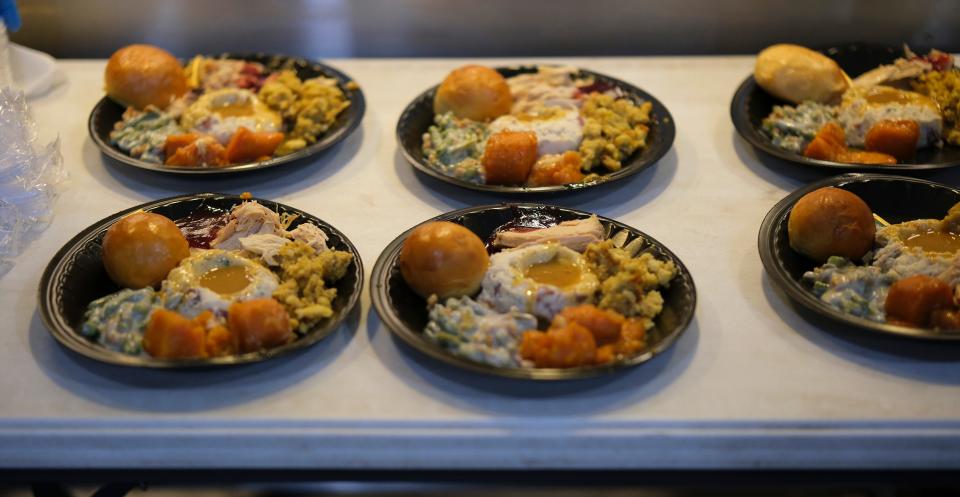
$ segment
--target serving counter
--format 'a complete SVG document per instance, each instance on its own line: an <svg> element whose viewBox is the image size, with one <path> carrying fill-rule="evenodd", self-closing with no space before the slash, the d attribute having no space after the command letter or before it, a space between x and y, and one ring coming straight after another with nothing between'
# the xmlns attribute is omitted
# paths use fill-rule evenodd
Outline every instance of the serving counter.
<svg viewBox="0 0 960 497"><path fill-rule="evenodd" d="M757 231L766 212L787 193L827 174L757 156L735 133L728 114L731 94L752 69L753 57L540 59L581 66L631 82L657 97L672 113L678 130L673 148L657 165L627 179L580 192L550 197L506 197L466 191L420 175L406 163L394 140L397 117L408 102L466 59L327 60L354 78L364 90L368 109L358 132L312 162L226 177L185 177L153 173L107 162L87 135L87 114L102 95L103 61L59 61L66 80L31 104L43 141L59 135L69 178L56 205L55 219L0 280L0 311L5 325L0 338L0 466L5 468L380 469L779 469L960 468L960 346L880 337L819 321L787 303L764 273L757 251ZM535 383L486 377L441 365L394 339L372 308L366 287L359 307L333 336L303 352L254 365L213 370L149 371L102 365L65 350L46 330L38 311L37 290L42 271L59 248L84 227L125 208L163 197L206 191L253 194L308 211L342 230L358 247L368 274L381 250L402 231L441 212L476 205L535 200L596 212L640 229L667 245L690 269L699 292L695 320L669 351L634 369L594 379L562 383ZM960 169L926 175L931 180L960 185ZM499 59L470 61L500 66L521 61Z"/></svg>

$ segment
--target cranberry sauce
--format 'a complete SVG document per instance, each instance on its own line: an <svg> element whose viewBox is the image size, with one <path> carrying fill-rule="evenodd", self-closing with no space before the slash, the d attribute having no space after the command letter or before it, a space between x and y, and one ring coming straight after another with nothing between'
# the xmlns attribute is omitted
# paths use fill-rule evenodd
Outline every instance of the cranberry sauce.
<svg viewBox="0 0 960 497"><path fill-rule="evenodd" d="M580 95L588 95L592 93L604 93L611 90L617 88L611 83L603 81L596 81L588 85L583 86L579 86L577 89Z"/></svg>
<svg viewBox="0 0 960 497"><path fill-rule="evenodd" d="M511 220L495 229L488 238L486 242L486 246L488 253L492 254L500 251L501 247L494 245L494 241L499 233L507 231L524 232L547 228L559 224L560 220L554 216L545 212L540 209L519 211L519 209L515 209L516 216Z"/></svg>
<svg viewBox="0 0 960 497"><path fill-rule="evenodd" d="M227 223L229 210L209 206L205 204L202 204L187 216L176 220L175 223L181 230L192 248L197 248L206 249L210 248L210 242L214 239L221 228Z"/></svg>

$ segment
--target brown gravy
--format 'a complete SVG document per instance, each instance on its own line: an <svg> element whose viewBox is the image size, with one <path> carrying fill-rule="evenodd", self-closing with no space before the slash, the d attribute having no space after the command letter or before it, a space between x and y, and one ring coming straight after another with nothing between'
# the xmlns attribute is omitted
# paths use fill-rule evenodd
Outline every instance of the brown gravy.
<svg viewBox="0 0 960 497"><path fill-rule="evenodd" d="M200 285L222 295L227 295L239 292L246 288L251 282L250 277L247 275L246 268L242 266L229 266L224 268L215 268L208 271L201 276L199 281Z"/></svg>
<svg viewBox="0 0 960 497"><path fill-rule="evenodd" d="M917 93L906 91L900 91L886 87L874 87L865 94L864 98L869 104L878 105L890 104L891 103L901 105L909 105L913 104L931 107L935 107L935 103L927 97Z"/></svg>
<svg viewBox="0 0 960 497"><path fill-rule="evenodd" d="M904 240L904 244L908 247L917 247L927 252L953 253L960 250L960 235L954 233L938 231L927 231L929 232L914 234Z"/></svg>
<svg viewBox="0 0 960 497"><path fill-rule="evenodd" d="M568 262L559 261L555 258L546 262L532 265L525 271L525 276L530 278L539 283L557 286L558 287L567 287L575 284L579 282L582 276L580 268Z"/></svg>
<svg viewBox="0 0 960 497"><path fill-rule="evenodd" d="M243 117L253 115L254 111L252 104L248 103L242 103L238 104L233 104L215 108L214 111L222 117Z"/></svg>

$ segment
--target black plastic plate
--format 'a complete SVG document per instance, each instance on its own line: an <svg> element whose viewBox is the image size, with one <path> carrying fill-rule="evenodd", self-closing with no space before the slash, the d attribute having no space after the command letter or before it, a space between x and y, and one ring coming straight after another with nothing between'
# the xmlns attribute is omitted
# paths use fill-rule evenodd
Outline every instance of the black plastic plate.
<svg viewBox="0 0 960 497"><path fill-rule="evenodd" d="M239 196L207 193L174 197L143 204L115 214L88 227L68 242L52 259L45 270L40 283L39 296L41 315L48 329L58 342L77 353L98 361L119 365L152 368L199 368L253 363L277 357L312 345L335 331L358 302L363 282L362 262L356 248L341 232L318 218L297 209L267 200L257 199L259 203L278 212L298 215L290 227L306 222L315 224L328 235L330 248L352 253L354 261L344 278L336 283L337 296L333 303L334 315L318 323L308 332L289 344L268 350L231 356L203 359L163 359L146 356L132 356L110 350L80 334L84 313L90 302L120 289L108 276L102 264L102 239L109 227L117 220L131 212L142 210L159 213L172 219L184 218L202 204L227 209L241 201Z"/></svg>
<svg viewBox="0 0 960 497"><path fill-rule="evenodd" d="M763 219L758 238L758 247L762 263L771 280L794 302L817 314L857 329L915 338L938 340L960 340L960 333L954 333L901 326L873 321L844 313L824 303L801 283L802 275L820 265L794 251L789 245L787 223L792 206L805 194L823 187L838 187L854 193L864 200L874 213L893 224L918 219L941 219L950 207L960 201L960 190L944 185L924 180L879 174L848 174L835 177L809 185L792 193L775 205Z"/></svg>
<svg viewBox="0 0 960 497"><path fill-rule="evenodd" d="M579 77L593 76L596 81L610 84L619 88L636 102L648 101L652 104L650 128L645 147L622 161L622 168L616 172L602 174L598 180L582 183L539 187L475 184L445 175L429 165L422 151L423 136L434 122L433 101L437 86L432 87L415 98L403 111L397 125L397 138L406 159L417 170L432 177L453 185L474 190L501 193L547 193L580 190L631 176L653 165L665 155L671 147L676 133L674 120L664 105L653 96L638 88L620 80L584 69L579 69ZM537 72L537 66L497 67L496 69L507 78L520 74Z"/></svg>
<svg viewBox="0 0 960 497"><path fill-rule="evenodd" d="M730 109L731 118L738 133L749 143L760 151L787 161L809 167L835 169L849 171L881 171L893 173L909 173L915 171L939 169L960 165L960 147L946 145L942 148L930 147L918 150L914 162L894 165L875 165L849 164L813 159L776 147L762 131L762 122L772 111L774 105L794 105L770 95L759 87L751 74L738 88L733 98ZM855 77L880 65L891 63L904 52L901 48L867 44L850 44L821 50L827 55L835 60L851 78Z"/></svg>
<svg viewBox="0 0 960 497"><path fill-rule="evenodd" d="M338 117L329 130L318 138L317 142L293 153L259 162L231 165L223 167L180 167L151 163L134 158L110 143L110 134L117 122L121 121L125 107L104 96L94 107L89 117L88 128L91 138L105 156L124 165L160 172L178 174L223 174L262 169L308 160L343 140L359 126L365 111L365 98L358 86L353 89L347 88L347 83L353 81L350 77L336 69L327 65L296 57L261 54L235 54L227 53L216 57L244 60L261 63L270 71L293 69L301 80L321 76L338 79L340 88L351 103Z"/></svg>
<svg viewBox="0 0 960 497"><path fill-rule="evenodd" d="M626 360L607 365L564 369L558 368L526 368L498 367L475 361L455 354L426 337L423 331L429 319L426 301L411 290L400 273L398 260L402 244L414 227L400 235L384 249L373 269L370 290L373 304L382 321L395 335L414 348L433 358L470 371L506 377L534 380L567 380L591 377L632 367L648 361L668 348L685 330L693 317L696 304L696 291L692 277L681 261L662 244L640 231L608 218L600 217L608 235L625 229L629 234L629 241L640 237L646 241L641 250L649 252L661 260L672 260L676 265L678 273L668 288L662 291L665 302L663 311L655 320L655 327L648 332L648 349ZM562 220L589 218L591 213L549 205L524 203L483 206L449 212L424 222L443 220L463 225L485 240L499 227L526 211L541 210Z"/></svg>

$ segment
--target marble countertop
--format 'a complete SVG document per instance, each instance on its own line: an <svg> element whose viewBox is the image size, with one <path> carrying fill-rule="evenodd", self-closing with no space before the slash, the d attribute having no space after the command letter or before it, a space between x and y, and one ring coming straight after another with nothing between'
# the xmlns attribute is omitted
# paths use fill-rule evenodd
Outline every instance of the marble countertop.
<svg viewBox="0 0 960 497"><path fill-rule="evenodd" d="M608 468L960 468L960 349L947 345L886 339L806 318L771 285L757 254L757 231L766 212L787 193L826 174L758 156L734 131L728 112L734 89L752 71L751 57L544 58L545 62L575 64L628 81L655 95L672 113L678 129L674 147L657 165L623 181L543 201L599 213L646 231L682 258L697 283L699 302L694 322L671 350L633 370L596 379L558 384L536 384L480 376L441 365L394 339L372 309L366 287L360 306L333 336L301 353L256 365L210 371L143 371L103 365L75 355L59 345L45 329L36 307L39 276L55 252L78 231L110 214L145 201L191 192L252 192L310 212L339 228L356 244L368 273L381 250L403 230L447 210L524 198L469 192L415 173L397 147L393 132L400 112L411 99L465 61L452 59L358 59L326 61L354 77L366 93L367 112L359 130L311 163L230 177L181 177L138 170L107 162L87 135L87 115L102 94L103 61L58 61L66 80L31 103L42 140L59 136L69 179L57 203L55 219L0 280L0 309L6 322L0 340L0 464L8 468L380 468L387 469ZM960 170L927 174L926 178L960 185ZM518 60L490 59L475 62L504 65Z"/></svg>

